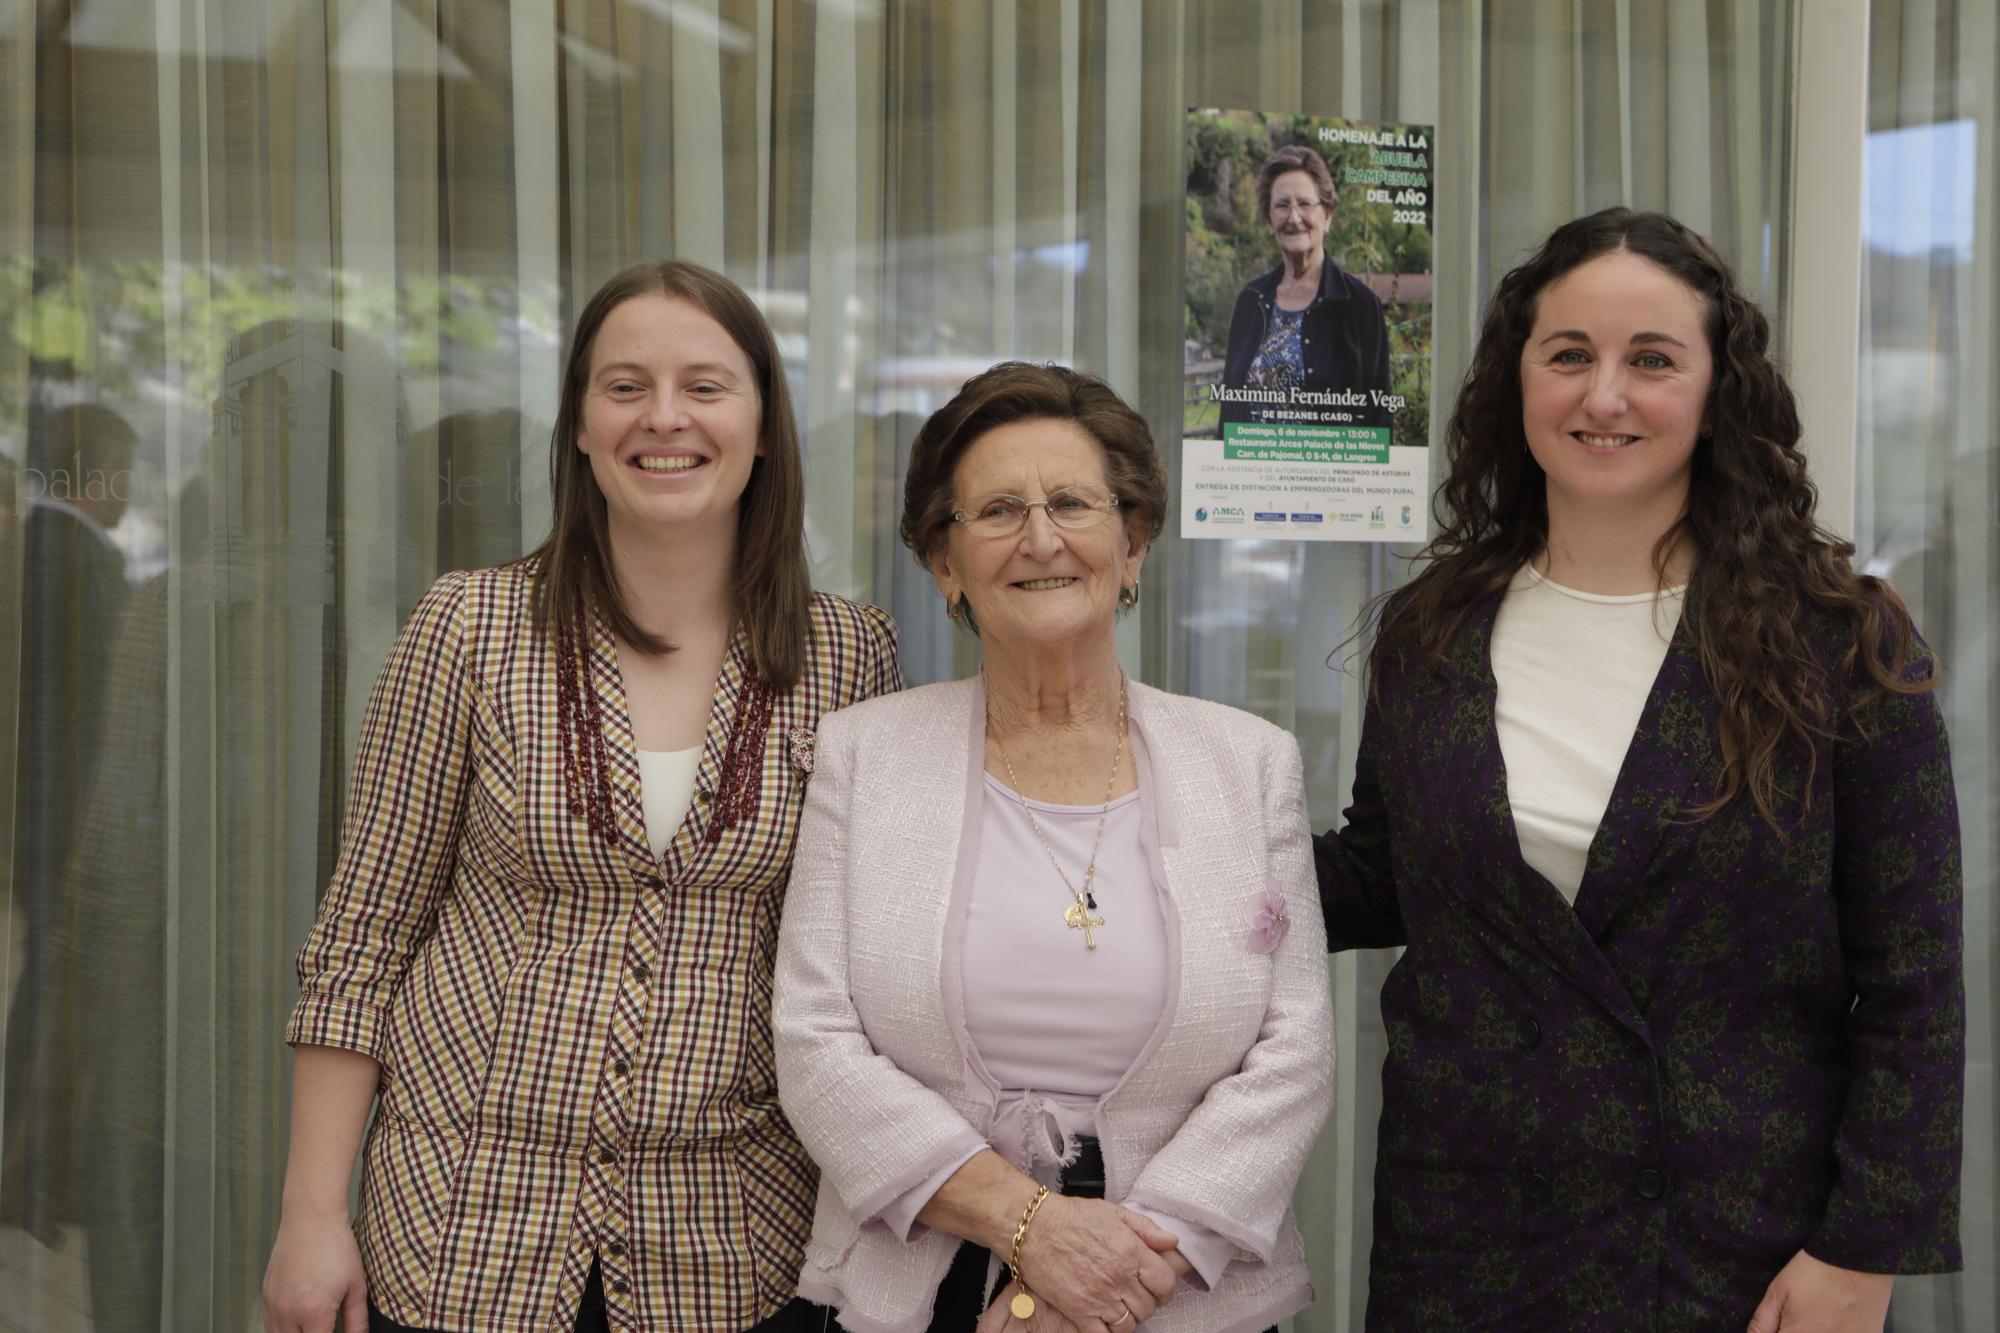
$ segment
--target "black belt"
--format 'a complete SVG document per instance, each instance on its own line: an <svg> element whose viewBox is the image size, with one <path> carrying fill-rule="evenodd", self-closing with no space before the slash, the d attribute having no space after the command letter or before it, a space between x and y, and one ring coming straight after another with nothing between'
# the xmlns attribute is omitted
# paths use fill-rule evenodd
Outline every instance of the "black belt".
<svg viewBox="0 0 2000 1333"><path fill-rule="evenodd" d="M1077 1136L1074 1140L1075 1154L1071 1162L1061 1168L1056 1192L1076 1197L1103 1198L1105 1194L1105 1171L1100 1142L1094 1136Z"/></svg>

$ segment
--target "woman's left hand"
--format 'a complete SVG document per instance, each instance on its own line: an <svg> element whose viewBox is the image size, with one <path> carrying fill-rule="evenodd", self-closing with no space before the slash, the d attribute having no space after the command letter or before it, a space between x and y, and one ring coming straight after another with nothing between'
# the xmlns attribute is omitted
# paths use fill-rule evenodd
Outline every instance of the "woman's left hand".
<svg viewBox="0 0 2000 1333"><path fill-rule="evenodd" d="M1009 1307L1013 1298L1020 1290L1019 1282L1009 1281L1000 1291L992 1304L977 1323L975 1333L1077 1333L1076 1326L1051 1304L1038 1300L1036 1312L1025 1321L1014 1318ZM1131 1323L1127 1322L1121 1325L1123 1333L1130 1333Z"/></svg>
<svg viewBox="0 0 2000 1333"><path fill-rule="evenodd" d="M1772 1281L1749 1323L1747 1333L1882 1333L1895 1276L1844 1269L1823 1262L1800 1250Z"/></svg>

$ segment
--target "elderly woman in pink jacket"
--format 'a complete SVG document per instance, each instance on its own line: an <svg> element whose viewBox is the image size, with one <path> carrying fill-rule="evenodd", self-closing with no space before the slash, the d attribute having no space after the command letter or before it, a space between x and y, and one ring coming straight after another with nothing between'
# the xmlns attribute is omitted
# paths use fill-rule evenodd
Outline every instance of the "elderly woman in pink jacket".
<svg viewBox="0 0 2000 1333"><path fill-rule="evenodd" d="M975 378L918 432L909 466L901 535L935 577L951 618L980 637L985 664L976 678L907 691L828 715L820 729L780 940L774 1024L781 1104L824 1175L799 1289L852 1333L1132 1333L1133 1328L1256 1333L1312 1300L1290 1195L1331 1103L1332 1057L1329 991L1297 747L1287 732L1240 711L1146 688L1123 675L1114 650L1116 613L1137 604L1142 564L1166 512L1167 484L1147 424L1100 381L1060 367L1008 362Z"/></svg>

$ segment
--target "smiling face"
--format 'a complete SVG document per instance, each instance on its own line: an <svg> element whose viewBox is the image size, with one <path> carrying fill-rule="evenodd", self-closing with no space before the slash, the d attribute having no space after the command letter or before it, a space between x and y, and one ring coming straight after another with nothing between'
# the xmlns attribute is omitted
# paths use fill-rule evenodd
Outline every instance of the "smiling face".
<svg viewBox="0 0 2000 1333"><path fill-rule="evenodd" d="M1545 475L1551 512L1594 505L1678 514L1685 503L1695 447L1702 433L1713 368L1703 300L1692 288L1648 260L1620 250L1585 262L1542 290L1520 365L1524 428L1529 449Z"/></svg>
<svg viewBox="0 0 2000 1333"><path fill-rule="evenodd" d="M1321 249L1334 212L1322 199L1319 187L1306 171L1290 171L1276 178L1272 185L1267 223L1280 249L1288 258L1305 259Z"/></svg>
<svg viewBox="0 0 2000 1333"><path fill-rule="evenodd" d="M1112 641L1119 590L1137 585L1146 547L1133 545L1124 517L1117 509L1094 527L1078 530L1058 528L1037 504L1018 533L1004 537L982 536L954 521L929 563L948 604L965 598L988 646L1019 650L1054 649L1097 635ZM971 443L957 464L952 492L955 508L966 508L975 497L1005 493L1035 502L1067 487L1088 486L1108 490L1103 449L1083 428L1064 420L1032 419L995 427Z"/></svg>
<svg viewBox="0 0 2000 1333"><path fill-rule="evenodd" d="M688 300L652 293L624 301L606 317L592 344L577 439L605 501L613 543L643 541L663 530L709 530L733 538L739 505L760 447L761 405L752 362L716 319Z"/></svg>

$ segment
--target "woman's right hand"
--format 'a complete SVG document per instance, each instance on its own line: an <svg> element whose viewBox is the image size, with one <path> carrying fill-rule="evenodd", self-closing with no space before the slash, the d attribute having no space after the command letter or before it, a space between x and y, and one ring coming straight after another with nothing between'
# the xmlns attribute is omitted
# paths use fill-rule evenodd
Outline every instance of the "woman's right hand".
<svg viewBox="0 0 2000 1333"><path fill-rule="evenodd" d="M263 1326L266 1333L367 1333L368 1319L366 1285L358 1246L344 1210L304 1217L284 1213L263 1282Z"/></svg>
<svg viewBox="0 0 2000 1333"><path fill-rule="evenodd" d="M349 1183L370 1106L382 1074L378 1062L356 1051L306 1044L295 1048L291 1137L279 1228L263 1284L263 1325L266 1333L367 1333L366 1285L358 1248L347 1213Z"/></svg>
<svg viewBox="0 0 2000 1333"><path fill-rule="evenodd" d="M1176 1267L1178 1239L1145 1217L1102 1200L1050 1195L1042 1206L1023 1243L1019 1260L1023 1278L1037 1299L1049 1302L1083 1333L1130 1333L1135 1322L1142 1323L1172 1299L1183 1263Z"/></svg>
<svg viewBox="0 0 2000 1333"><path fill-rule="evenodd" d="M1021 1289L1017 1282L1009 1281L1004 1285L975 1326L974 1333L1075 1333L1075 1326L1051 1305L1039 1302L1036 1311L1026 1322L1013 1317L1010 1308L1012 1299ZM1121 1333L1128 1333L1132 1325L1121 1323Z"/></svg>

